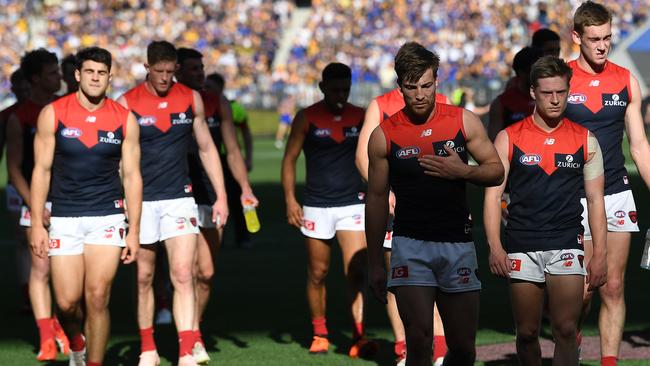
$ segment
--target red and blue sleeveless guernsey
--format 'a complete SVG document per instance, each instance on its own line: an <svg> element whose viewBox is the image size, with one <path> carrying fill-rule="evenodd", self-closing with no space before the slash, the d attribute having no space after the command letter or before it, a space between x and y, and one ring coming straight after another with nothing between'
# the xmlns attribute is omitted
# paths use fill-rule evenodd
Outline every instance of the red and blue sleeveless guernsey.
<svg viewBox="0 0 650 366"><path fill-rule="evenodd" d="M508 184L510 188L510 198L508 222L506 228L506 249L508 253L552 250L561 249L581 249L583 228L581 224L583 208L580 202L580 192L584 186L583 168L588 155L587 142L589 130L565 118L557 128L551 132L547 132L538 127L530 116L506 129L509 140L509 154L510 168L508 178Z"/></svg>
<svg viewBox="0 0 650 366"><path fill-rule="evenodd" d="M423 169L419 164L417 158L426 155L448 156L444 146L454 149L466 164L468 160L463 121L463 108L437 103L432 117L423 124L413 124L403 110L395 114L380 125L386 139L387 158L389 165L389 183L396 198L395 216L393 227L393 235L407 237L419 240L441 242L472 242L470 217L466 199L465 181L441 179L425 175Z"/></svg>
<svg viewBox="0 0 650 366"><path fill-rule="evenodd" d="M212 205L216 200L216 194L206 173L203 168L198 152L198 146L193 139L188 157L189 171L192 187L193 195L197 204ZM200 92L203 101L207 125L215 145L219 149L222 144L221 123L222 119L221 110L221 101L219 95L205 91ZM225 160L222 156L221 160L223 169L227 169Z"/></svg>
<svg viewBox="0 0 650 366"><path fill-rule="evenodd" d="M44 107L28 99L16 107L14 114L19 121L23 136L22 143L22 156L21 173L29 185L31 182L32 173L34 166L34 139L36 132L37 121L41 110Z"/></svg>
<svg viewBox="0 0 650 366"><path fill-rule="evenodd" d="M334 115L327 107L323 100L304 109L305 127L305 137L303 148L306 160L306 182L304 198L304 205L315 207L337 207L363 203L365 198L363 181L355 165L355 153L359 134L364 118L364 110L346 102L341 115Z"/></svg>
<svg viewBox="0 0 650 366"><path fill-rule="evenodd" d="M380 112L380 123L387 119L405 107L405 103L402 95L398 87L380 96L376 97L375 101L377 102ZM438 103L450 104L449 100L444 94L437 93L435 97L435 102Z"/></svg>
<svg viewBox="0 0 650 366"><path fill-rule="evenodd" d="M622 149L623 132L625 127L625 113L631 98L630 91L630 74L628 70L607 60L603 71L598 74L590 74L580 68L576 60L568 62L573 71L573 75L570 84L570 93L565 114L567 118L585 127L595 135L602 150L605 173L605 194L608 195L621 192L629 189L625 160Z"/></svg>
<svg viewBox="0 0 650 366"><path fill-rule="evenodd" d="M119 172L119 165L121 158L121 147L127 132L126 127L129 111L111 99L105 99L104 105L95 111L89 111L80 105L75 94L67 95L52 103L55 116L55 149L52 170L51 186L49 198L52 202L52 216L61 217L100 216L123 213L123 192Z"/></svg>
<svg viewBox="0 0 650 366"><path fill-rule="evenodd" d="M178 83L172 85L166 96L162 97L155 95L147 89L144 82L124 94L128 106L135 115L140 126L141 166L141 172L143 180L143 201L153 201L179 198L192 196L192 187L189 178L187 156L192 140L194 113L194 102L192 89Z"/></svg>
<svg viewBox="0 0 650 366"><path fill-rule="evenodd" d="M529 92L523 93L515 86L508 88L501 94L497 97L502 108L502 113L503 129L523 119L528 116L532 115L535 107L535 102L531 97Z"/></svg>

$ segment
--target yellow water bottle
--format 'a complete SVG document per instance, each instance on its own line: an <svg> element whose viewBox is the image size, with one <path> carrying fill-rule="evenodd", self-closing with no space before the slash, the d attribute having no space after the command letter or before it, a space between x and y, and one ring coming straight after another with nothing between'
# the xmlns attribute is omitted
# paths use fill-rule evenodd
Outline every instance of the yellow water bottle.
<svg viewBox="0 0 650 366"><path fill-rule="evenodd" d="M243 212L246 224L247 230L251 233L255 233L259 231L261 227L258 216L256 212L256 209L252 201L246 200L243 208Z"/></svg>

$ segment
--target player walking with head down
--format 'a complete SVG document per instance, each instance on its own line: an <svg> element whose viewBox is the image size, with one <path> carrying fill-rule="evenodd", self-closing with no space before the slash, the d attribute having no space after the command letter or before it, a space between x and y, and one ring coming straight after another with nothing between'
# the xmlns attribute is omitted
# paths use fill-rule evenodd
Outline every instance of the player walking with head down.
<svg viewBox="0 0 650 366"><path fill-rule="evenodd" d="M190 366L196 364L192 356L194 346L200 342L192 328L196 311L193 268L196 257L197 235L199 231L197 206L194 200L188 172L187 156L193 133L198 145L200 159L209 178L217 197L213 205L212 221L216 223L217 229L224 225L228 214L221 164L204 117L203 102L198 92L172 80L177 68L177 52L173 45L165 41L154 41L147 47L147 80L129 91L118 100L132 110L141 128L143 195L142 226L140 241L143 247L138 258L138 320L141 338L140 366L155 365L160 363L153 335L154 300L152 283L155 266L156 248L153 244L162 241L169 257L171 282L174 287L173 314L179 337L179 366Z"/></svg>
<svg viewBox="0 0 650 366"><path fill-rule="evenodd" d="M311 312L314 338L310 348L310 353L326 353L329 345L326 321L326 296L325 281L329 266L332 239L336 236L342 251L351 304L351 314L354 321L353 344L349 351L350 357L368 356L376 350L376 344L365 340L363 326L363 286L366 268L366 244L364 238L364 200L363 183L354 163L354 154L364 114L364 110L347 102L351 84L351 72L348 66L338 63L331 63L322 71L323 81L319 84L325 99L300 111L295 117L282 164L282 178L289 224L299 228L305 237L308 259L307 297ZM295 164L301 150L305 152L307 173L303 208L297 201L295 193Z"/></svg>
<svg viewBox="0 0 650 366"><path fill-rule="evenodd" d="M415 42L409 42L401 47L395 59L395 68L406 107L376 128L371 135L368 148L369 163L366 220L370 270L370 285L376 296L385 302L387 273L384 269L382 248L388 215L389 186L395 194L396 201L391 261L391 274L388 285L395 294L398 309L406 331L407 365L430 365L433 339L432 319L434 303L438 304L448 346L445 362L454 365L472 365L475 358L475 337L478 324L479 292L481 284L476 275L477 263L475 251L471 236L471 222L465 198L465 181L483 185L496 185L502 183L503 169L498 157L478 117L468 111L450 105L435 103L436 81L439 57ZM468 151L479 162L478 166L467 165Z"/></svg>
<svg viewBox="0 0 650 366"><path fill-rule="evenodd" d="M104 49L94 47L79 51L76 77L81 86L76 93L69 94L46 106L39 115L37 133L34 141L35 159L31 188L32 220L32 247L37 256L44 257L48 254L48 234L44 225L45 201L48 195L53 203L49 231L49 248L53 285L64 328L71 341L70 365L98 366L102 363L110 331L110 321L108 306L112 282L121 258L126 264L135 261L139 248L139 227L142 187L140 171L139 129L134 116L127 110L105 96L109 84L111 67L111 54ZM129 218L129 232L125 234L126 227L123 200L125 196ZM84 338L81 333L84 307L86 321ZM83 363L86 349L88 362ZM119 180L122 169L123 183Z"/></svg>
<svg viewBox="0 0 650 366"><path fill-rule="evenodd" d="M640 110L642 98L638 81L630 71L615 64L608 60L612 36L612 14L605 6L591 1L586 1L575 11L573 40L580 48L580 56L568 64L573 70L566 114L567 118L585 127L594 133L602 149L605 175L605 210L607 218L607 283L598 289L601 299L599 319L602 365L607 366L616 365L625 321L624 280L632 232L638 232L636 209L626 169L622 146L624 130L629 141L631 156L644 182L650 187L650 146L647 141ZM592 254L591 233L587 208L583 213L583 225L585 229L585 259L588 263ZM583 317L587 313L592 293L585 292L585 305ZM582 191L582 203L586 208L586 197Z"/></svg>
<svg viewBox="0 0 650 366"><path fill-rule="evenodd" d="M534 114L508 127L497 135L495 145L505 168L507 179L499 186L485 189L484 220L490 251L490 270L498 276L510 279L510 289L517 334L517 354L522 365L541 365L541 352L538 340L545 292L547 290L551 324L555 341L554 365L574 365L578 363L577 327L582 305L583 284L586 272L590 291L604 284L606 276L606 236L603 193L604 178L601 152L597 140L589 131L564 117L572 71L560 58L545 56L533 65L531 73L531 94L535 102ZM584 188L594 240L594 257L585 271L580 193ZM507 183L510 189L510 204L504 246L500 238L500 203Z"/></svg>

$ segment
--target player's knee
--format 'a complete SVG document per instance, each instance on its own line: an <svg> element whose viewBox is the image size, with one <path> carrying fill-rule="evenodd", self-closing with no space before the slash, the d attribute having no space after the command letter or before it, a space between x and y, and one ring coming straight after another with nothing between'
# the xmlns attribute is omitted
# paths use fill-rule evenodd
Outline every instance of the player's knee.
<svg viewBox="0 0 650 366"><path fill-rule="evenodd" d="M57 302L58 312L64 317L68 318L72 317L77 313L79 306L79 302L72 299L67 299L63 297L57 297Z"/></svg>
<svg viewBox="0 0 650 366"><path fill-rule="evenodd" d="M328 272L328 268L325 266L320 266L316 265L318 266L312 266L309 270L308 276L310 284L317 286L323 285L327 276Z"/></svg>
<svg viewBox="0 0 650 366"><path fill-rule="evenodd" d="M173 283L175 287L191 285L193 280L193 275L191 266L182 266L178 265L173 267L172 266L171 274L171 278Z"/></svg>
<svg viewBox="0 0 650 366"><path fill-rule="evenodd" d="M152 288L153 282L154 274L153 270L149 271L150 270L143 270L139 267L137 273L137 278L138 288L141 290L148 290Z"/></svg>
<svg viewBox="0 0 650 366"><path fill-rule="evenodd" d="M577 323L572 321L562 321L552 324L552 329L554 338L558 341L567 342L575 342L577 333Z"/></svg>
<svg viewBox="0 0 650 366"><path fill-rule="evenodd" d="M87 308L89 312L94 311L100 311L106 309L108 305L109 291L109 287L104 284L98 284L96 285L91 285L87 286L85 299Z"/></svg>
<svg viewBox="0 0 650 366"><path fill-rule="evenodd" d="M447 352L446 361L449 360L449 364L458 365L473 365L476 357L476 351L475 347L474 342L468 341L464 341L456 344L452 344L451 348L449 343L447 344L448 348Z"/></svg>
<svg viewBox="0 0 650 366"><path fill-rule="evenodd" d="M50 270L49 259L47 260L33 260L31 265L30 272L30 277L38 281L49 282Z"/></svg>
<svg viewBox="0 0 650 366"><path fill-rule="evenodd" d="M421 326L413 325L407 327L405 331L408 347L412 346L418 352L429 352L429 356L431 352L426 350L432 350L433 334L433 330L426 326ZM410 353L410 347L409 349L409 355Z"/></svg>
<svg viewBox="0 0 650 366"><path fill-rule="evenodd" d="M214 268L210 267L211 268L199 268L198 272L197 273L197 281L204 284L209 284L211 283L214 276Z"/></svg>
<svg viewBox="0 0 650 366"><path fill-rule="evenodd" d="M601 287L600 292L603 301L622 299L624 294L624 283L623 279L619 277L620 278L608 278L607 282Z"/></svg>
<svg viewBox="0 0 650 366"><path fill-rule="evenodd" d="M517 343L522 344L529 344L533 343L538 342L539 332L539 328L535 326L522 326L517 328L516 335L516 339Z"/></svg>

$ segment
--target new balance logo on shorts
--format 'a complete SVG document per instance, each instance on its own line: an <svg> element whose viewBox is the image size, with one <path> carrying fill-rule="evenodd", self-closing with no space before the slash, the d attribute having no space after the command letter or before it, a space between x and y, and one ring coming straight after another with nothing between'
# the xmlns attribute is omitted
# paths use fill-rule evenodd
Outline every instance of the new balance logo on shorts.
<svg viewBox="0 0 650 366"><path fill-rule="evenodd" d="M392 270L392 279L404 278L408 278L409 274L408 273L408 266L400 266L398 267L394 267Z"/></svg>

